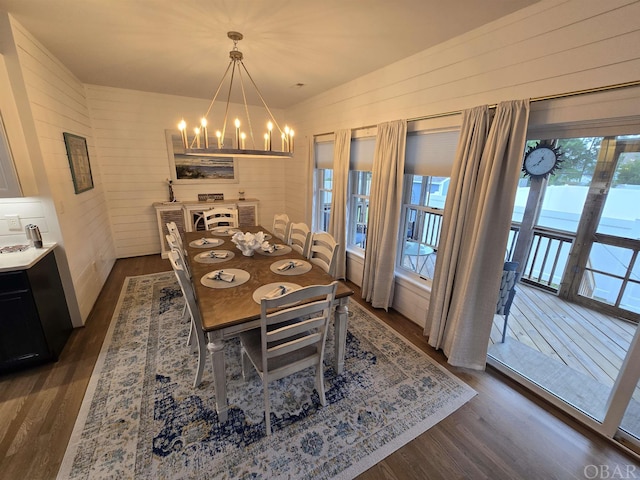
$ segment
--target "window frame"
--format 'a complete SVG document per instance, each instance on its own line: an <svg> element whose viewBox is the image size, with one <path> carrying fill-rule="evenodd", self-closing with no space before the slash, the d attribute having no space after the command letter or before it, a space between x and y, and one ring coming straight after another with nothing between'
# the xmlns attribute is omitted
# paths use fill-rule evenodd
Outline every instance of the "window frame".
<svg viewBox="0 0 640 480"><path fill-rule="evenodd" d="M347 225L347 250L358 252L363 255L366 247L366 241L372 172L360 170L349 170L349 179L347 207L348 212ZM362 215L358 216L356 208L364 204L364 217L362 221L358 221L357 218L362 218ZM364 236L362 242L357 242L356 235L363 234Z"/></svg>
<svg viewBox="0 0 640 480"><path fill-rule="evenodd" d="M331 209L333 190L333 169L323 168L314 168L314 202L313 229L316 231L327 231L329 220L331 213ZM325 172L331 172L331 188L329 189L324 186L327 180ZM323 200L325 194L328 194L329 201L328 208Z"/></svg>

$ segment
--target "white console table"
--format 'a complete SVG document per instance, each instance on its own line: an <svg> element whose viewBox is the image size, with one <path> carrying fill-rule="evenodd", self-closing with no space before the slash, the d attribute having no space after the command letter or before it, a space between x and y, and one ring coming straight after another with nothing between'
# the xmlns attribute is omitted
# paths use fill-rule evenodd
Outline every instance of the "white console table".
<svg viewBox="0 0 640 480"><path fill-rule="evenodd" d="M204 225L202 217L202 212L218 206L238 208L239 227L258 226L258 205L259 201L256 199L246 199L244 200L234 199L227 200L214 200L197 202L156 202L153 205L156 210L157 224L161 243L161 252L162 258L167 258L169 250L165 236L168 232L166 226L167 222L174 221L181 232L188 232L200 230L204 230Z"/></svg>

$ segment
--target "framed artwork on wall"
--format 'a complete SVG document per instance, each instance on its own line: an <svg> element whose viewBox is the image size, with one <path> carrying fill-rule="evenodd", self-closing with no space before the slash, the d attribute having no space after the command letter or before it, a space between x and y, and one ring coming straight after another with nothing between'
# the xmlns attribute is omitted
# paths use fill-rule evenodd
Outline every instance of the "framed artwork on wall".
<svg viewBox="0 0 640 480"><path fill-rule="evenodd" d="M229 157L218 157L185 155L181 136L178 131L166 130L166 136L171 178L174 183L239 183L237 163L236 159Z"/></svg>
<svg viewBox="0 0 640 480"><path fill-rule="evenodd" d="M63 134L68 158L69 162L75 191L78 194L94 188L86 139L70 133L64 132Z"/></svg>

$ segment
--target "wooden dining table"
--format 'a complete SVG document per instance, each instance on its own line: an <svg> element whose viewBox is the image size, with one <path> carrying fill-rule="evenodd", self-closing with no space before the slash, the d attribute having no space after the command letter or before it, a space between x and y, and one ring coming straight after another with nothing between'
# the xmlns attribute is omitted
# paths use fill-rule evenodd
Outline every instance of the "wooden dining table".
<svg viewBox="0 0 640 480"><path fill-rule="evenodd" d="M227 421L226 371L224 349L225 340L235 337L240 333L260 326L260 299L254 299L254 292L258 289L265 290L269 284L293 283L301 287L331 283L335 279L315 264L305 273L284 275L272 264L290 260L310 263L307 259L286 245L264 227L242 227L241 232L263 232L272 237L267 241L282 247L270 254L258 251L252 256L244 256L231 240L231 233L210 231L184 232L182 236L195 293L205 333L208 338L208 347L213 367L214 387L219 422ZM348 311L348 299L354 292L344 282L339 281L335 301L336 307L334 321L335 349L334 366L337 373L341 373L344 368ZM213 281L205 277L217 270L240 273L231 284L221 280ZM231 258L217 259L203 259L195 256L214 250L232 252ZM203 238L212 243L199 244ZM245 279L244 284L233 284ZM308 270L307 264L300 270Z"/></svg>

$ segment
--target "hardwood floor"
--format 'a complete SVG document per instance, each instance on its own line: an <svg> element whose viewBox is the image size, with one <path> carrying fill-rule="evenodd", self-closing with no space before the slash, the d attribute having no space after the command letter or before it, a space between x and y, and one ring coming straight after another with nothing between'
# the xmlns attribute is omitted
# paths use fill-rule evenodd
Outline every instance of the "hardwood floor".
<svg viewBox="0 0 640 480"><path fill-rule="evenodd" d="M636 475L616 478L640 478L640 460L582 426L495 371L477 372L447 366L443 355L429 347L421 328L397 313L370 308L360 300L358 287L353 286L356 291L354 298L441 364L457 375L477 391L478 395L463 407L361 475L361 479L540 479L603 478L593 472L637 469ZM99 352L125 277L170 270L168 262L156 255L117 260L84 328L75 330L57 363L0 377L0 480L55 478L76 418L90 375Z"/></svg>

